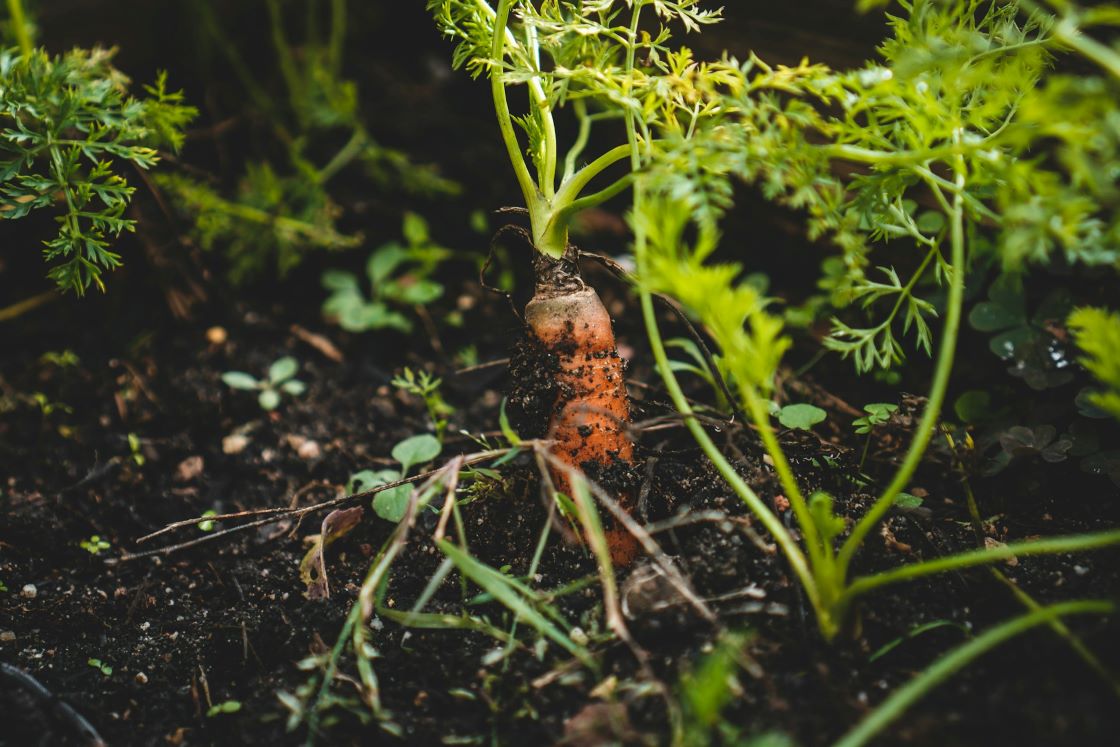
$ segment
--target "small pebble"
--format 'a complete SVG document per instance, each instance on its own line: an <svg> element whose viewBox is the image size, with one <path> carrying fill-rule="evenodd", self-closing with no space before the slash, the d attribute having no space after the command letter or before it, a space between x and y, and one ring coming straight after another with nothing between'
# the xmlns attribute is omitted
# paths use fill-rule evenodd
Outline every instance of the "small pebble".
<svg viewBox="0 0 1120 747"><path fill-rule="evenodd" d="M218 326L213 326L208 329L206 333L207 340L213 345L220 345L225 343L228 338L228 334L225 328Z"/></svg>
<svg viewBox="0 0 1120 747"><path fill-rule="evenodd" d="M22 587L21 592L21 596L27 599L32 599L36 598L37 594L37 587L33 584L27 584Z"/></svg>
<svg viewBox="0 0 1120 747"><path fill-rule="evenodd" d="M14 631L8 630L2 630L0 633L0 642L13 642L16 638Z"/></svg>
<svg viewBox="0 0 1120 747"><path fill-rule="evenodd" d="M222 439L222 449L225 454L237 454L243 451L251 441L247 436L240 434L233 434Z"/></svg>
<svg viewBox="0 0 1120 747"><path fill-rule="evenodd" d="M143 672L137 672L134 679L137 684L144 685L148 684L148 679L147 675Z"/></svg>
<svg viewBox="0 0 1120 747"><path fill-rule="evenodd" d="M300 458L307 460L311 460L318 459L321 455L322 451L318 442L314 440L308 440L299 446L297 453Z"/></svg>

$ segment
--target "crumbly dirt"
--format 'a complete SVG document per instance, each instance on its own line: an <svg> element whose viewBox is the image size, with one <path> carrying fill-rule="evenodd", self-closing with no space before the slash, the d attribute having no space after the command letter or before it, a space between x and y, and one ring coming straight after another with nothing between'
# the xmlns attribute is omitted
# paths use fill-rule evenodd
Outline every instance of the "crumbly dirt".
<svg viewBox="0 0 1120 747"><path fill-rule="evenodd" d="M327 551L331 598L313 602L304 597L297 566L323 514L283 521L166 555L113 563L124 552L205 536L196 525L140 546L137 537L200 513L310 504L336 496L351 472L390 466L393 443L430 427L421 403L392 389L377 343L318 327L346 353L343 363L331 362L292 334L279 312L239 307L212 321L228 338L215 344L198 325L106 345L53 336L22 340L0 368L8 410L0 422L3 523L0 527L0 655L85 715L110 744L296 744L306 735L287 732L278 692L295 693L312 673L297 665L333 645L367 568L393 527L372 514ZM1020 609L1009 593L982 570L887 589L861 605L858 628L831 647L821 642L806 604L762 530L704 461L655 390L636 389L635 421L661 424L641 435L638 467L615 477L638 490L638 518L660 528L655 537L720 620L714 627L643 563L619 575L627 624L654 675L672 691L724 629L748 632L742 655L755 664L740 673L725 719L748 733L782 730L804 745L826 745L893 689L950 647ZM561 523L553 529L532 581L535 589L579 588L554 598L555 611L590 636L602 669L597 677L519 626L526 647L494 659L498 644L484 633L406 628L380 616L371 630L383 705L403 735L399 740L370 722L344 679L333 690L345 700L322 721L321 744L446 744L448 738L502 743L663 744L669 724L664 700L630 686L646 677L629 647L601 636L606 627L594 562ZM991 653L914 708L883 740L883 744L1108 744L1118 724L1112 693L1053 636L1041 630ZM483 480L461 512L471 552L477 559L515 575L527 573L548 515L532 462L524 456L503 468L500 481ZM958 481L935 452L914 481L925 497L921 507L894 512L857 560L861 572L974 546ZM1099 528L1117 521L1107 489L1057 467L1050 492L989 520L994 541ZM839 514L857 517L871 501L857 470L863 444L795 432L781 436L805 487L834 494ZM1041 601L1117 595L1117 553L1103 553L1022 560L1002 570ZM439 516L423 512L384 592L388 608L409 610L442 561L431 539ZM259 372L283 353L296 354L309 392L266 415L250 393L231 391L219 379L229 369ZM0 676L0 709L8 714L0 744L66 744L69 725ZM506 378L472 384L448 375L447 396L458 409L447 433L493 431ZM781 493L751 431L726 423L715 435L763 499L784 510ZM509 366L540 390L511 396L510 418L528 436L532 417L551 409L538 351L522 343ZM1085 618L1070 624L1107 663L1120 660L1117 623ZM902 422L875 442L867 473L885 472L907 436ZM456 615L464 609L461 579L451 572L424 610ZM468 584L466 609L509 631L511 616ZM69 339L81 363L66 368L39 360L57 339ZM940 624L871 661L872 653L922 624ZM470 440L451 434L444 455L473 451ZM79 546L96 534L111 546L95 555ZM502 356L502 334L479 345L486 355ZM623 721L602 718L612 702L625 710ZM47 411L26 392L69 406ZM356 676L350 653L340 659L341 676ZM207 715L212 706L238 702L237 712ZM476 318L503 313L483 299ZM985 504L999 485L979 484Z"/></svg>

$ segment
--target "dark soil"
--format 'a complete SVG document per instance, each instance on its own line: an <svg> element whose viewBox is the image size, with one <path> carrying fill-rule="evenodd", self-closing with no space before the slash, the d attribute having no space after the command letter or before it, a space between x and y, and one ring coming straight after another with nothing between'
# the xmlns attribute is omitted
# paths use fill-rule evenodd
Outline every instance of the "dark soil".
<svg viewBox="0 0 1120 747"><path fill-rule="evenodd" d="M122 553L205 537L195 525L138 546L137 537L202 512L306 505L337 496L351 472L391 465L389 450L401 438L430 429L421 403L389 386L388 360L424 362L391 338L350 338L329 328L314 330L339 344L346 357L336 364L292 334L285 318L301 311L239 307L210 322L227 333L223 343L204 325L163 321L161 331L108 343L32 329L0 367L7 410L0 424L4 521L0 536L0 627L2 660L29 673L88 718L110 744L296 743L277 692L294 693L313 675L296 664L333 646L372 556L393 528L372 514L327 552L332 597L309 602L298 574L304 537L317 532L320 513L299 524L288 519L169 554L118 562ZM665 527L656 538L719 617L718 627L706 622L659 576L641 563L620 579L628 624L656 676L672 690L725 629L750 631L744 654L756 665L738 676L739 692L725 716L746 734L776 728L806 745L827 744L897 686L963 638L962 629L983 629L1020 611L1011 595L983 570L900 586L873 596L861 609L859 630L832 646L824 644L783 563L675 423L655 390L639 389L634 420L652 425L641 438L640 519L660 525L687 512L726 517ZM598 679L550 646L542 659L532 652L535 636L521 628L529 647L489 664L494 639L467 631L406 629L379 617L371 632L384 707L404 736L399 740L360 719L356 700L327 712L322 742L444 744L449 737L514 744L664 741L668 726L664 701L626 688L645 677L628 647L600 636L606 625L596 582L556 598L556 610L591 636L603 668ZM1039 631L990 654L912 710L884 741L912 744L1108 744L1118 727L1114 696L1054 635ZM499 483L484 481L462 513L472 554L485 563L525 574L547 517L531 463L508 464ZM934 454L915 483L925 489L922 507L895 512L858 559L863 571L974 546L961 491L942 454ZM1116 505L1098 483L1095 494L1055 490L990 521L993 540L1095 529L1116 521ZM1115 552L1022 561L1002 570L1039 601L1115 595L1120 586ZM854 480L862 442L844 443L822 426L823 437L791 431L783 438L806 488L831 491L844 515L859 515L871 498ZM9 714L0 743L67 744L68 722L4 677L0 705ZM283 353L297 356L308 392L265 415L251 393L232 391L219 380L227 369L260 372ZM438 516L424 512L394 569L384 604L408 610L441 562L431 538ZM448 433L493 431L505 376L483 382L451 376L445 389L457 410ZM558 540L555 531L532 584L554 590L595 575L595 564L581 546ZM780 506L779 490L751 433L726 424L718 434L760 495ZM1075 619L1071 624L1106 662L1118 662L1117 624ZM875 440L869 472L883 471L905 443L905 417ZM612 675L621 685L614 696L628 708L625 730L588 705L607 702L599 685ZM452 572L425 610L458 614L463 608L458 576ZM492 297L478 297L467 325L498 318L517 324ZM945 623L872 661L868 655L913 629L938 620ZM66 368L39 359L63 338L81 361ZM511 616L493 603L472 609L508 631ZM480 335L480 350L498 358L508 334ZM61 305L38 320L45 327L64 323L73 310ZM470 440L451 434L445 454L474 450ZM93 534L111 545L96 555L79 546ZM46 413L29 392L70 407ZM238 712L208 716L212 705L240 702ZM352 656L345 654L340 673L354 677ZM648 365L638 358L634 376L648 378ZM622 341L637 344L635 331L622 326ZM523 348L514 359L515 372L527 365ZM334 690L349 698L344 680Z"/></svg>
<svg viewBox="0 0 1120 747"><path fill-rule="evenodd" d="M131 237L107 296L57 301L0 330L0 662L34 676L53 697L44 699L16 676L0 671L0 746L83 744L57 702L70 703L112 745L298 744L308 736L278 697L320 682L322 657L335 644L371 562L395 528L366 508L363 522L327 550L330 598L307 600L298 567L326 512L275 522L172 552L123 561L121 556L215 536L193 524L138 545L137 538L202 513L308 506L340 496L354 471L394 467L390 449L404 437L433 430L423 403L389 384L404 365L440 374L454 413L441 460L478 448L461 430L496 440L503 393L514 425L526 437L538 436L557 396L539 353L511 343L524 334L504 301L461 279L474 271L459 265L442 271L449 292L430 312L435 331L352 336L319 321L323 267L362 262L375 237L397 236L402 206L423 212L446 244L484 256L485 237L445 235L474 208L496 209L514 192L483 85L447 71L448 45L435 34L421 4L353 3L350 58L378 139L443 167L468 188L458 201L420 207L373 199L359 189L346 217L372 239L359 254L312 258L284 283L234 292L221 283L219 260L169 243L170 266ZM519 622L521 646L503 658L499 642L477 631L407 628L376 614L369 630L384 711L400 737L382 727L358 699L355 657L345 649L317 738L320 744L664 744L670 721L656 682L678 701L689 676L730 631L742 635L722 726L694 744L744 744L736 736L780 731L806 747L830 744L900 685L967 637L1023 612L1020 602L984 568L890 588L866 599L849 634L826 645L783 560L689 439L657 385L633 301L617 282L599 272L589 276L616 319L640 433L637 514L719 620L712 625L644 562L619 575L625 622L648 664L608 634L594 560L554 529L531 585L552 593L555 610L586 635L600 665L598 676ZM1113 745L1120 725L1116 695L1051 632L1039 629L990 653L918 703L878 743L915 745ZM839 515L858 518L874 498L860 471L881 482L901 457L921 401L906 397L892 422L876 430L861 470L865 442L849 426L862 404L895 397L898 387L852 377L850 362L826 359L800 377L785 374L780 396L824 407L831 417L811 432L781 434L804 488L834 494ZM243 91L189 66L197 41L190 33L193 4L75 2L41 5L43 35L55 45L121 44L120 65L141 82L173 61L172 80L206 110L206 127L241 118ZM994 478L974 480L989 542L1095 530L1120 524L1118 490L1105 479L1025 456ZM725 48L794 64L806 53L841 66L860 63L880 37L880 23L852 16L852 0L754 5L749 18L695 38L708 58ZM858 573L975 547L960 479L945 448L935 447L908 489L922 505L894 511L857 558ZM461 513L472 555L493 567L526 574L549 516L531 459L520 457L474 488ZM828 250L807 243L800 218L744 193L726 224L725 254L770 277L774 294L795 303L814 290L804 279ZM1120 555L1112 552L1017 560L1000 570L1040 602L1120 596ZM422 511L384 594L386 608L409 611L440 565L435 513ZM252 393L230 390L220 379L230 369L260 375L282 355L296 356L308 392L265 414ZM748 482L795 525L753 432L717 419L709 427ZM505 632L513 627L512 615L451 572L424 611L477 615ZM249 126L239 126L225 139L191 141L183 158L236 177L239 156L260 158ZM961 341L959 388L1017 387L978 334ZM0 256L0 306L42 285L43 263L31 250ZM1120 619L1077 618L1068 623L1113 671L1120 670ZM253 59L274 60L253 7L230 10ZM187 319L168 311L169 301L196 276L207 292ZM5 244L36 246L52 225L44 220L4 235ZM471 344L482 362L512 361L456 375L452 354ZM584 237L596 251L623 251L625 239L617 230ZM900 387L923 392L925 369L908 367ZM523 304L531 290L525 261L513 269ZM800 367L817 351L804 339L788 363ZM341 362L324 355L308 332L340 348ZM71 366L42 358L67 349L78 357ZM664 315L666 334L685 336L678 319ZM605 210L595 217L608 228L625 224ZM464 316L458 329L442 324L453 308ZM687 377L701 403L712 395ZM883 647L934 623L885 653Z"/></svg>

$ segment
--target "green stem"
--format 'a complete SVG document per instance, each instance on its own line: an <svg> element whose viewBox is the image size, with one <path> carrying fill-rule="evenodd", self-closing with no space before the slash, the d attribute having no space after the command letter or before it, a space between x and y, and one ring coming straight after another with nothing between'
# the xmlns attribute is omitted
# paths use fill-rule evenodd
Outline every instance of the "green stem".
<svg viewBox="0 0 1120 747"><path fill-rule="evenodd" d="M300 104L303 94L304 85L300 78L293 56L283 28L283 19L278 0L268 0L267 5L270 22L270 31L273 44L275 48L280 69L283 77L288 88L289 100L293 112L300 121L302 125L306 126L304 109Z"/></svg>
<svg viewBox="0 0 1120 747"><path fill-rule="evenodd" d="M506 33L512 0L500 0L495 15L491 54L493 67L490 72L491 90L502 138L504 143L527 207L532 211L537 201L537 187L531 176L518 143L509 107L502 71Z"/></svg>
<svg viewBox="0 0 1120 747"><path fill-rule="evenodd" d="M579 200L579 194L592 179L613 164L624 159L630 152L630 145L620 145L612 149L581 169L562 184L560 189L550 201L541 196L530 202L530 209L534 243L538 250L555 258L562 256L567 245L569 219L579 210L599 204L622 191L629 185L628 174L600 191Z"/></svg>
<svg viewBox="0 0 1120 747"><path fill-rule="evenodd" d="M556 205L565 205L575 200L579 195L593 179L614 164L628 157L631 152L630 144L623 144L609 150L577 171L574 175L565 181L557 193L555 199ZM637 172L637 167L632 170Z"/></svg>
<svg viewBox="0 0 1120 747"><path fill-rule="evenodd" d="M25 12L21 0L8 0L7 3L11 20L11 25L23 58L23 65L28 64L33 53L33 43Z"/></svg>
<svg viewBox="0 0 1120 747"><path fill-rule="evenodd" d="M1120 54L1108 46L1088 36L1078 27L1077 20L1070 13L1069 7L1065 5L1066 14L1054 25L1053 38L1100 66L1115 78L1120 79ZM1048 12L1032 0L1021 0L1024 8L1038 12Z"/></svg>
<svg viewBox="0 0 1120 747"><path fill-rule="evenodd" d="M671 368L657 322L651 292L639 283L640 302L647 334L659 373L665 384L668 393L694 439L727 483L759 519L781 549L801 582L807 596L818 615L823 614L816 582L803 552L781 521L734 469L698 421ZM645 268L645 237L642 229L635 227L635 254L640 278ZM641 204L640 187L636 187L635 204ZM822 627L830 624L822 621Z"/></svg>
<svg viewBox="0 0 1120 747"><path fill-rule="evenodd" d="M791 506L806 543L812 568L817 571L823 568L824 557L829 551L823 544L816 524L813 520L806 501L791 467L771 425L769 413L764 400L752 386L741 385L748 411L766 450L770 456L782 487Z"/></svg>
<svg viewBox="0 0 1120 747"><path fill-rule="evenodd" d="M897 497L907 485L917 468L933 435L944 401L953 364L963 305L965 266L964 214L962 195L964 184L963 165L959 156L956 171L958 190L953 197L950 221L952 268L948 298L948 307L933 380L927 405L902 464L883 494L855 526L838 553L838 569L840 578L845 578L852 558L868 534L890 509Z"/></svg>
<svg viewBox="0 0 1120 747"><path fill-rule="evenodd" d="M579 121L579 128L577 137L566 155L562 181L567 181L575 172L575 162L586 146L589 139L592 121L591 117L587 114L585 101L576 98L573 102L573 109Z"/></svg>
<svg viewBox="0 0 1120 747"><path fill-rule="evenodd" d="M331 22L328 46L328 62L331 72L338 76L341 69L342 60L344 49L347 24L347 17L346 0L331 0Z"/></svg>
<svg viewBox="0 0 1120 747"><path fill-rule="evenodd" d="M369 142L368 136L362 127L357 127L347 142L324 167L317 172L317 183L323 184L359 156Z"/></svg>
<svg viewBox="0 0 1120 747"><path fill-rule="evenodd" d="M1081 552L1109 547L1120 543L1120 529L1107 531L1016 542L936 558L907 565L854 579L848 586L842 598L846 602L883 587L931 575L978 566L987 565L1013 558L1050 554Z"/></svg>
<svg viewBox="0 0 1120 747"><path fill-rule="evenodd" d="M636 176L632 173L628 173L600 191L585 196L574 200L555 211L553 221L565 224L579 211L599 205L624 191L633 184Z"/></svg>
<svg viewBox="0 0 1120 747"><path fill-rule="evenodd" d="M1066 615L1109 614L1115 612L1115 604L1104 600L1086 600L1061 603L1046 607L998 625L946 654L892 694L876 708L855 728L833 745L833 747L861 747L921 698L976 659L1011 638L1032 628Z"/></svg>

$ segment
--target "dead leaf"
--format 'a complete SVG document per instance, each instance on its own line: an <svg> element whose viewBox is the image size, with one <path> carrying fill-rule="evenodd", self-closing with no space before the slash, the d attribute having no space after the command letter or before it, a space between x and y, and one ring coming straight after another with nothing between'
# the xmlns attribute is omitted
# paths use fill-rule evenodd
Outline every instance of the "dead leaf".
<svg viewBox="0 0 1120 747"><path fill-rule="evenodd" d="M177 467L176 476L177 481L182 482L188 482L198 477L204 471L204 460L202 456L196 455L185 458Z"/></svg>
<svg viewBox="0 0 1120 747"><path fill-rule="evenodd" d="M1005 543L991 537L984 537L985 549L993 550L1005 546ZM1015 567L1019 565L1018 557L1012 556L1003 562L1010 567Z"/></svg>
<svg viewBox="0 0 1120 747"><path fill-rule="evenodd" d="M305 540L311 543L311 547L300 563L300 578L307 585L306 598L314 600L329 597L329 588L325 560L325 549L336 540L344 536L360 523L364 512L361 506L348 509L338 509L328 514L322 522L320 534L308 536Z"/></svg>

